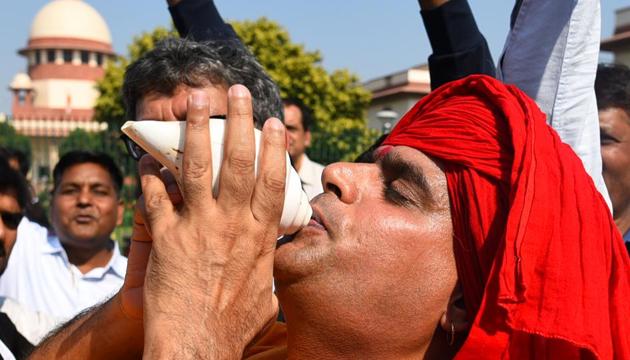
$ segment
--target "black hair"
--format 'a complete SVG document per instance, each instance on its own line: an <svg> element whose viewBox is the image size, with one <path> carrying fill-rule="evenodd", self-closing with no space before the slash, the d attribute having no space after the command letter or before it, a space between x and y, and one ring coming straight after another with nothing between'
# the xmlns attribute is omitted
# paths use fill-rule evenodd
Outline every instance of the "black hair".
<svg viewBox="0 0 630 360"><path fill-rule="evenodd" d="M30 203L30 193L28 185L21 173L11 168L6 158L0 155L0 193L6 194L11 191L15 192L17 197L17 201L22 211L26 210Z"/></svg>
<svg viewBox="0 0 630 360"><path fill-rule="evenodd" d="M304 102L297 98L286 98L282 100L284 106L294 106L298 107L301 113L302 119L302 125L305 131L310 131L314 123L314 118L312 110L304 104Z"/></svg>
<svg viewBox="0 0 630 360"><path fill-rule="evenodd" d="M19 170L24 177L26 177L28 173L30 166L30 162L28 156L23 151L16 149L8 147L0 146L0 156L5 158L8 161L13 158L17 160L19 164Z"/></svg>
<svg viewBox="0 0 630 360"><path fill-rule="evenodd" d="M597 71L595 83L595 90L598 108L601 110L614 107L622 109L630 116L630 68L619 64L599 64Z"/></svg>
<svg viewBox="0 0 630 360"><path fill-rule="evenodd" d="M110 175L117 194L119 194L122 187L123 179L120 169L118 167L110 156L104 153L84 151L70 151L61 157L59 161L56 165L53 171L53 187L52 192L56 191L66 170L73 166L81 164L90 163L97 164L106 170Z"/></svg>
<svg viewBox="0 0 630 360"><path fill-rule="evenodd" d="M123 98L127 114L130 119L135 119L136 107L139 100L147 94L154 93L171 96L178 86L201 87L210 84L229 86L241 84L248 88L252 96L254 118L260 127L270 116L283 120L282 105L278 88L249 51L238 40L232 39L201 42L176 38L167 38L157 44L155 48L142 56L126 68L123 86Z"/></svg>

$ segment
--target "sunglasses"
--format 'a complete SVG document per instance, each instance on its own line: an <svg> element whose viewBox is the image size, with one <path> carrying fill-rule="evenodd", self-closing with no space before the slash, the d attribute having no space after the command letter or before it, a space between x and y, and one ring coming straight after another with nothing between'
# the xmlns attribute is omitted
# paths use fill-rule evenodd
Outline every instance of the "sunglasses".
<svg viewBox="0 0 630 360"><path fill-rule="evenodd" d="M135 160L138 161L142 158L143 155L147 154L147 152L130 138L126 134L121 134L120 138L123 142L129 155ZM214 115L209 119L219 119L226 120L227 116L225 115Z"/></svg>
<svg viewBox="0 0 630 360"><path fill-rule="evenodd" d="M11 212L4 211L0 211L0 217L5 227L11 230L16 230L24 215L20 212L15 213Z"/></svg>

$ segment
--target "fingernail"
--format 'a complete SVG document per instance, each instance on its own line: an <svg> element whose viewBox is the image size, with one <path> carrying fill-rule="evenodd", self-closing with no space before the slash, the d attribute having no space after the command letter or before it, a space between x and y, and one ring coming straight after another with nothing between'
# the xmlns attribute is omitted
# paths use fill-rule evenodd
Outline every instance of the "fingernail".
<svg viewBox="0 0 630 360"><path fill-rule="evenodd" d="M206 93L202 91L197 90L193 90L190 96L191 98L191 103L193 107L198 108L203 108L208 106L208 99Z"/></svg>
<svg viewBox="0 0 630 360"><path fill-rule="evenodd" d="M248 95L248 91L246 87L242 85L238 84L234 85L229 89L229 91L231 96L240 97L244 97Z"/></svg>
<svg viewBox="0 0 630 360"><path fill-rule="evenodd" d="M279 119L275 118L271 118L267 120L267 126L272 130L275 132L280 132L284 131L285 128L284 125Z"/></svg>

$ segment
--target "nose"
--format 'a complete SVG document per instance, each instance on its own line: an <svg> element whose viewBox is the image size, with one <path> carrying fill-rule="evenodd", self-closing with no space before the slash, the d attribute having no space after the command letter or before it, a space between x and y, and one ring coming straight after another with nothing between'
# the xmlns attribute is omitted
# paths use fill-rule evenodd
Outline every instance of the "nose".
<svg viewBox="0 0 630 360"><path fill-rule="evenodd" d="M357 164L347 163L333 163L325 168L322 174L322 184L325 192L332 192L344 203L350 204L356 201L358 197L357 177Z"/></svg>
<svg viewBox="0 0 630 360"><path fill-rule="evenodd" d="M90 191L89 189L84 187L85 188L82 188L78 195L77 201L77 205L81 207L85 207L90 205L91 203L91 196Z"/></svg>

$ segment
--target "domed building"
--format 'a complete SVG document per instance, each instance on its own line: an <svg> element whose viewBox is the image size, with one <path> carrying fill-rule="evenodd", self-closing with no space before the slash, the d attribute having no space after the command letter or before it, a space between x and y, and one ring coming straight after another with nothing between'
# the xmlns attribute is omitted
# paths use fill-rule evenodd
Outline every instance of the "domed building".
<svg viewBox="0 0 630 360"><path fill-rule="evenodd" d="M82 0L53 0L41 9L34 18L26 47L17 52L27 59L27 73L17 73L9 87L13 93L12 114L12 124L19 133L26 135L31 139L33 154L31 174L34 181L48 177L51 169L58 160L57 145L73 130L79 128L89 131L98 131L106 128L106 124L100 124L93 121L94 105L99 94L95 87L96 81L104 77L104 65L106 60L114 55L109 29L104 19L95 9Z"/></svg>

